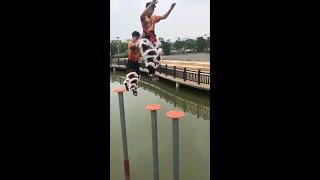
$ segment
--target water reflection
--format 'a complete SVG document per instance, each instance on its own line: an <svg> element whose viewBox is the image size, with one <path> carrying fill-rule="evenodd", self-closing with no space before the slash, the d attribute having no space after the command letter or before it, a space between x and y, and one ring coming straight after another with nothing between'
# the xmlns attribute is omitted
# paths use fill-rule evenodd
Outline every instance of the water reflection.
<svg viewBox="0 0 320 180"><path fill-rule="evenodd" d="M156 97L157 96L169 103L174 105L174 107L176 107L180 108L185 112L189 112L197 116L198 120L201 116L204 120L210 120L210 105L209 105L207 97L203 98L207 101L200 101L199 94L190 92L185 93L183 94L180 90L176 90L173 88L168 88L168 86L162 87L160 87L164 85L158 82L156 86L147 78L142 78L139 82L139 88L141 88L148 91L154 93ZM111 75L110 77L110 81L114 82L115 81L120 82L121 85L125 78L126 77L119 75Z"/></svg>

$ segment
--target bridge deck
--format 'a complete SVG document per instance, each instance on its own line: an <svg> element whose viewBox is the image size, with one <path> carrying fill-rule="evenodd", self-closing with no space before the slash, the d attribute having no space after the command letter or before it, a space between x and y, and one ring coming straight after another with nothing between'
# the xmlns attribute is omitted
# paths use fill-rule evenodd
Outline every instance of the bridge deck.
<svg viewBox="0 0 320 180"><path fill-rule="evenodd" d="M176 82L180 84L196 88L208 91L210 91L210 85L208 84L199 83L201 84L196 83L198 82L190 81L187 80L185 82L184 80L179 78L175 78L172 76L167 75L166 77L166 75L162 73L156 72L156 75L159 77L172 81Z"/></svg>
<svg viewBox="0 0 320 180"><path fill-rule="evenodd" d="M198 84L197 82L186 80L185 82L183 79L177 78L172 77L174 76L168 75L166 77L166 75L162 73L160 75L160 73L156 71L156 75L159 77L175 82L176 82L182 85L189 86L194 88L201 89L206 91L210 91L210 84L206 84L202 83ZM114 64L110 65L111 69L113 67L120 69L126 69L125 65L119 65ZM145 68L140 67L140 71L148 73L147 72L149 71Z"/></svg>

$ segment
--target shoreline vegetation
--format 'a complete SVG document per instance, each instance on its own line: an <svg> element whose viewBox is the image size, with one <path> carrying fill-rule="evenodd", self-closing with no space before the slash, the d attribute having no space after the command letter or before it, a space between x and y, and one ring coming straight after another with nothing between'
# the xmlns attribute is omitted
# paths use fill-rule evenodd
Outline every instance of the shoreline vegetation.
<svg viewBox="0 0 320 180"><path fill-rule="evenodd" d="M161 56L163 57L163 59L167 57L174 56L183 56L187 57L194 56L202 54L203 55L210 55L210 51L207 51L203 52L186 52L182 53L178 52L174 53L170 53L169 55L165 55ZM128 54L126 50L125 52L124 52L120 54L116 54L112 55L112 58L127 58L128 56Z"/></svg>
<svg viewBox="0 0 320 180"><path fill-rule="evenodd" d="M169 39L165 40L164 38L160 37L159 36L159 41L162 43L161 47L163 50L164 56L188 55L191 55L201 53L210 53L210 35L206 34L203 35L193 39L187 38L180 39L178 36L178 39L173 42L172 43ZM128 39L124 41L117 39L119 40L111 40L110 43L110 54L118 58L123 58L120 56L127 56L127 51L129 39ZM109 51L105 53L109 54Z"/></svg>
<svg viewBox="0 0 320 180"><path fill-rule="evenodd" d="M159 37L159 41L161 42L163 51L163 55L160 62L162 66L166 64L171 67L176 66L177 69L182 69L185 67L189 70L195 71L199 70L209 73L210 71L210 35L206 34L193 39L191 38L185 38L181 39L179 38L173 42L167 39L166 41L163 37ZM128 40L123 41L119 40L112 40L110 43L110 53L112 56L112 58L127 58L127 54Z"/></svg>
<svg viewBox="0 0 320 180"><path fill-rule="evenodd" d="M166 64L171 67L176 66L177 69L182 69L185 67L189 70L197 71L199 69L203 72L210 73L210 54L207 52L204 52L200 53L182 53L184 54L179 53L171 55L163 56L160 62L161 65L166 65ZM119 57L120 59L125 58L127 58L127 54L126 56L116 56L112 58L117 58Z"/></svg>

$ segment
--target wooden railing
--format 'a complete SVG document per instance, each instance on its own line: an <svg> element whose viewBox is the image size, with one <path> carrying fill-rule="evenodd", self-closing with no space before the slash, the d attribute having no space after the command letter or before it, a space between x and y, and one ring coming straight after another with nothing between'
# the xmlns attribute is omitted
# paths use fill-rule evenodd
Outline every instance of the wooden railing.
<svg viewBox="0 0 320 180"><path fill-rule="evenodd" d="M160 65L157 70L160 74L164 74L167 76L172 76L175 78L179 78L184 80L185 81L193 81L198 83L198 84L202 83L206 84L210 84L210 73L205 73L200 71L202 70L194 71L185 69L187 68L181 69L177 69L176 66L171 67L166 65Z"/></svg>
<svg viewBox="0 0 320 180"><path fill-rule="evenodd" d="M199 84L201 83L206 84L210 84L210 73L201 72L201 70L194 71L192 70L187 70L186 68L182 69L177 69L176 66L171 67L166 65L161 65L157 68L157 72L161 73L159 74L164 74L167 76L171 76L175 78L179 78L184 80L185 81L191 81L196 82ZM127 66L127 59L122 59L119 58L115 59L111 59L110 62L110 66L115 65L119 65L117 66L124 65L126 68ZM145 68L145 64L143 63L139 63L140 67Z"/></svg>

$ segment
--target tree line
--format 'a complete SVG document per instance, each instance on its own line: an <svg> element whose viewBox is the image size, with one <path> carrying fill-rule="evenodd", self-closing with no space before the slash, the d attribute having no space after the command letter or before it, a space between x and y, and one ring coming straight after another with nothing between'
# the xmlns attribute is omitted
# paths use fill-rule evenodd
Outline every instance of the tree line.
<svg viewBox="0 0 320 180"><path fill-rule="evenodd" d="M178 53L199 52L209 52L210 50L210 37L205 38L203 37L198 37L195 39L189 39L181 40L179 37L176 41L172 42L168 39L169 40L164 40L164 38L159 38L159 40L162 44L162 47L165 55L175 54ZM110 41L110 51L112 55L120 54L120 56L126 56L127 54L128 43L127 42L123 42L120 40Z"/></svg>

